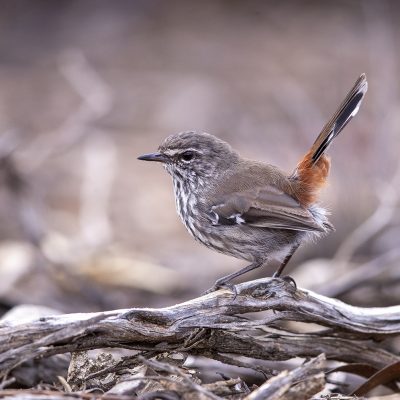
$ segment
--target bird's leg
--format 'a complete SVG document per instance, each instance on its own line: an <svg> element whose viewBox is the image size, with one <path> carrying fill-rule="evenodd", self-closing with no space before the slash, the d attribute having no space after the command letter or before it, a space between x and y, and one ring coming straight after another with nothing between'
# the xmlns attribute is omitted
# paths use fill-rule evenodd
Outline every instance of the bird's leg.
<svg viewBox="0 0 400 400"><path fill-rule="evenodd" d="M284 269L292 257L293 255L300 245L301 244L296 244L291 248L289 253L286 256L283 261L280 265L277 271L273 274L273 278L277 278L281 277L281 275ZM294 279L289 276L283 276L282 279L286 280L293 284L295 287L297 286L294 280Z"/></svg>
<svg viewBox="0 0 400 400"><path fill-rule="evenodd" d="M207 294L217 290L221 288L227 288L233 292L235 297L236 297L237 293L234 285L230 283L230 281L244 274L260 267L265 263L263 262L255 262L251 264L231 274L230 274L218 279L214 284L212 288L208 289L204 294Z"/></svg>

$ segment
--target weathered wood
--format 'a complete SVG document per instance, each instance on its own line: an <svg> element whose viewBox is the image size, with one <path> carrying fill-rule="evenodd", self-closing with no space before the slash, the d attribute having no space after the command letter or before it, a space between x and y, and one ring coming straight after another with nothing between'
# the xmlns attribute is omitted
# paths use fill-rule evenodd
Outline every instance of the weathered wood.
<svg viewBox="0 0 400 400"><path fill-rule="evenodd" d="M255 390L244 399L247 400L262 400L266 399L273 400L277 400L290 399L290 389L295 383L302 382L306 382L307 392L303 391L295 391L296 395L296 400L306 400L323 389L325 382L324 373L320 374L324 367L325 356L321 355L305 363L304 365L289 372L285 371L281 372L278 376L272 378Z"/></svg>
<svg viewBox="0 0 400 400"><path fill-rule="evenodd" d="M260 280L243 283L237 286L238 295L235 299L228 290L221 290L174 306L158 309L137 308L96 313L58 315L20 324L16 321L3 322L0 326L0 374L4 374L27 360L68 352L105 347L117 347L141 350L167 351L171 350L184 351L211 356L215 353L228 353L273 360L284 360L299 356L308 357L324 353L328 359L367 363L381 368L400 359L371 341L400 334L400 306L381 308L360 308L301 289L296 289L288 283L279 279L266 278ZM318 324L329 329L319 333L293 334L276 326L283 321L299 321ZM258 320L247 320L242 314L268 311Z"/></svg>

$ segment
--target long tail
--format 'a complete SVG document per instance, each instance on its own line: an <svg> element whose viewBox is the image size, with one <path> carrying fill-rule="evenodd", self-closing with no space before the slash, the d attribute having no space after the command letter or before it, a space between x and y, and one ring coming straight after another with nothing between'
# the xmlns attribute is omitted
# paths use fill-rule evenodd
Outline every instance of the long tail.
<svg viewBox="0 0 400 400"><path fill-rule="evenodd" d="M366 75L362 74L357 80L338 109L319 134L311 148L299 163L291 178L299 183L298 190L296 190L299 201L304 205L309 205L315 202L319 189L323 186L329 173L330 161L324 154L332 142L357 113L368 87Z"/></svg>
<svg viewBox="0 0 400 400"><path fill-rule="evenodd" d="M332 142L357 113L359 109L364 96L367 90L368 86L365 74L362 74L358 79L338 109L322 130L315 141L311 149L312 155L311 160L314 165L324 153Z"/></svg>

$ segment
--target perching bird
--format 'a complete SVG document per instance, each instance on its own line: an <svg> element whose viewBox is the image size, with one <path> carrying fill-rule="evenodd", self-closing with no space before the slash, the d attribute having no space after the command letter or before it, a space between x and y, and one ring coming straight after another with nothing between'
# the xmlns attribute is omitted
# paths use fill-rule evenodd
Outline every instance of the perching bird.
<svg viewBox="0 0 400 400"><path fill-rule="evenodd" d="M231 280L247 272L260 267L273 258L282 261L274 276L279 277L287 263L302 242L316 238L332 230L334 226L327 220L326 211L318 202L318 194L326 181L330 166L330 161L325 152L333 140L356 114L367 90L366 76L362 73L336 112L324 127L309 151L305 155L291 174L287 174L277 167L264 162L250 160L243 158L225 142L207 133L185 132L167 137L156 152L138 157L141 160L161 162L172 177L173 181L177 211L187 229L195 239L208 247L225 254L249 261L249 265L216 281L212 290L224 286L233 289Z"/></svg>

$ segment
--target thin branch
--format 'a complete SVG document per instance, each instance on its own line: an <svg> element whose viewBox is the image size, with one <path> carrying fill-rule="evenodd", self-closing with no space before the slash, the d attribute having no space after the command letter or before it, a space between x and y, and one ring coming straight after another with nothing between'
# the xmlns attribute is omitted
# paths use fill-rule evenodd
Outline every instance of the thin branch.
<svg viewBox="0 0 400 400"><path fill-rule="evenodd" d="M293 384L303 380L307 380L316 376L318 377L317 383L313 388L314 391L310 395L315 394L323 389L325 382L324 376L320 374L324 366L325 358L323 354L309 361L304 365L289 372L285 371L267 381L244 399L247 400L264 400L262 399L277 400L282 399L283 397L289 390ZM310 397L308 396L303 398L305 399Z"/></svg>

